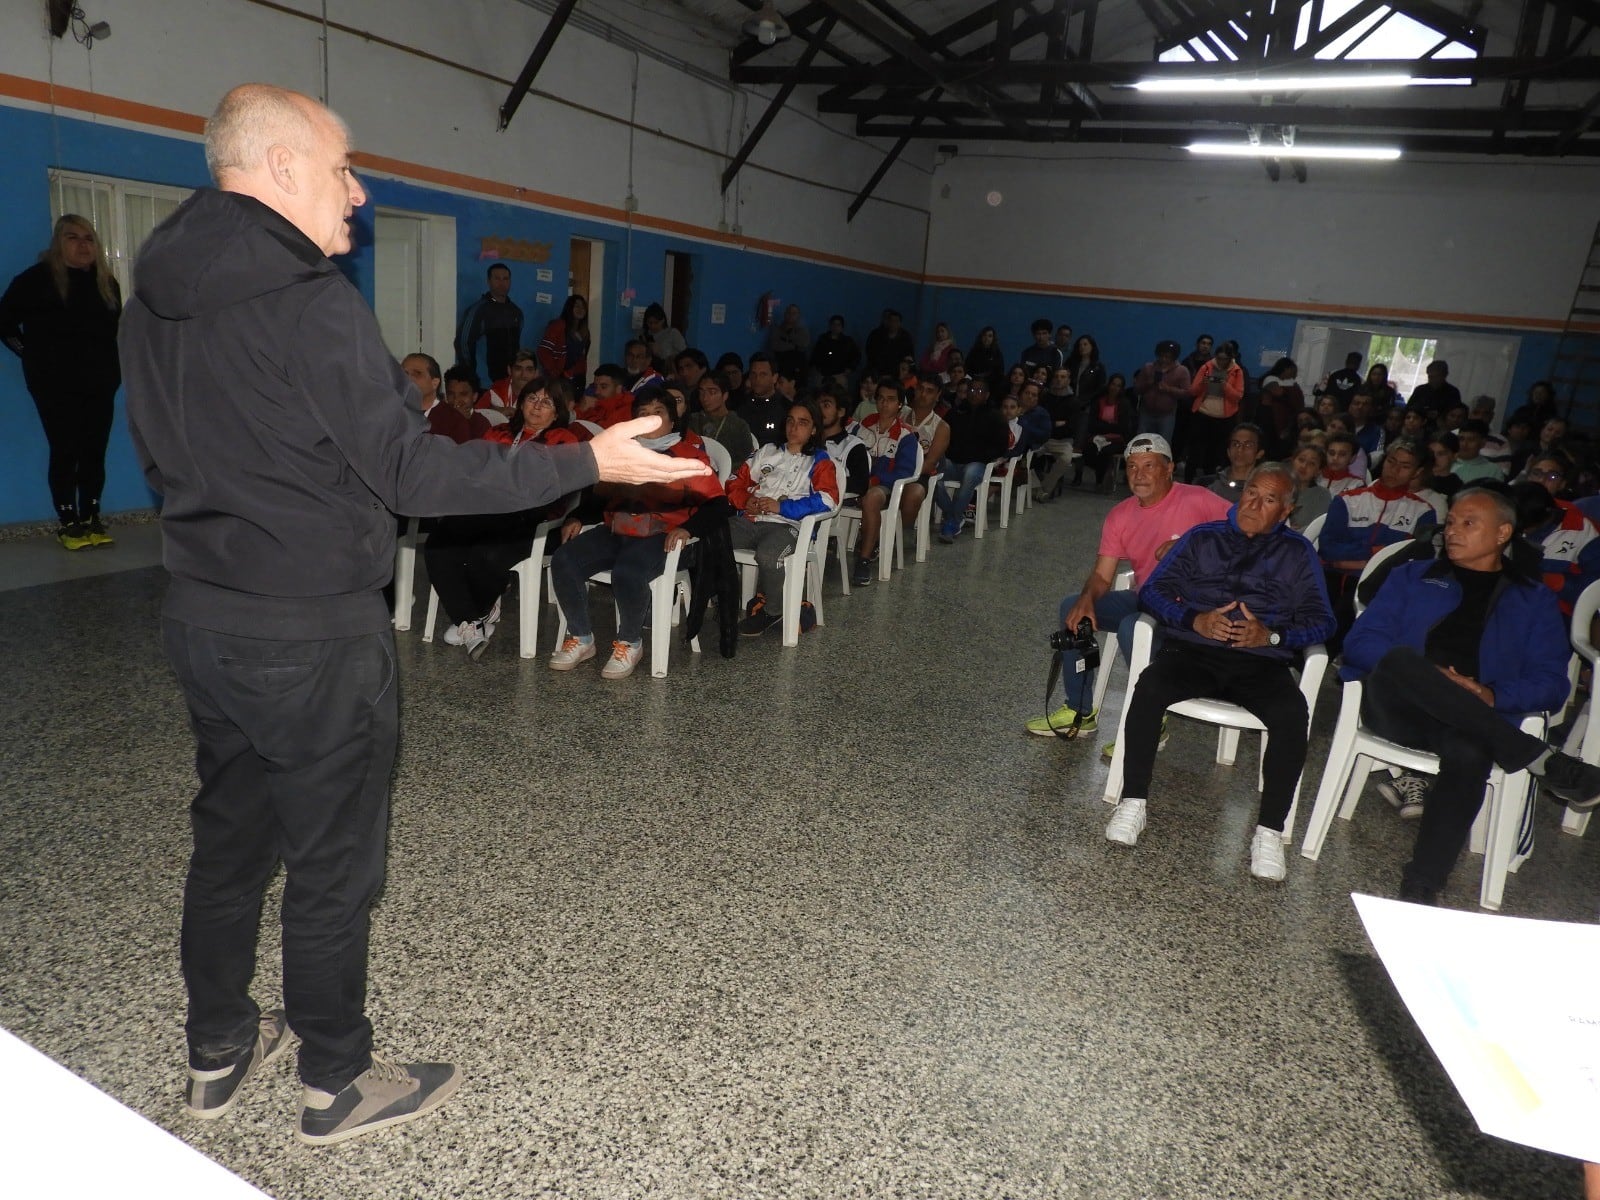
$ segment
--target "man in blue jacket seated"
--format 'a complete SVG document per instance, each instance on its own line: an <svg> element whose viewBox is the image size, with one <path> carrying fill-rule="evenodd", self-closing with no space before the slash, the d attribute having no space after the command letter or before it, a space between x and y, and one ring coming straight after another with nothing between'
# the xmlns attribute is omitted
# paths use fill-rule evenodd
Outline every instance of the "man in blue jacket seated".
<svg viewBox="0 0 1600 1200"><path fill-rule="evenodd" d="M1106 830L1107 839L1132 847L1145 827L1148 792L1164 713L1173 704L1203 696L1236 703L1261 720L1267 731L1260 810L1251 846L1251 875L1281 881L1287 872L1281 836L1306 755L1308 712L1291 669L1303 650L1326 639L1335 627L1319 561L1311 543L1284 523L1296 503L1296 480L1287 466L1273 462L1256 468L1227 519L1197 525L1165 556L1139 592L1140 604L1162 624L1162 643L1134 688L1124 727L1125 754L1122 798Z"/></svg>
<svg viewBox="0 0 1600 1200"><path fill-rule="evenodd" d="M1600 802L1600 769L1557 751L1517 727L1521 715L1559 709L1567 697L1568 636L1556 596L1535 574L1522 570L1505 555L1515 531L1515 510L1507 497L1484 488L1466 488L1454 499L1445 526L1446 560L1409 562L1393 570L1345 640L1340 676L1347 680L1363 679L1361 723L1378 736L1438 754L1441 765L1425 804L1412 857L1402 875L1400 898L1435 905L1480 810L1490 769L1530 770L1559 801L1585 811Z"/></svg>

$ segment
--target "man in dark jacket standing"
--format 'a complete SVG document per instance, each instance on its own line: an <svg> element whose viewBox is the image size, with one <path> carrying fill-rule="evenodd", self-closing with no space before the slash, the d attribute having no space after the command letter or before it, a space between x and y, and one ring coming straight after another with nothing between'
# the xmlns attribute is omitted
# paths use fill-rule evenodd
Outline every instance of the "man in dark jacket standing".
<svg viewBox="0 0 1600 1200"><path fill-rule="evenodd" d="M1310 542L1284 524L1296 501L1296 480L1288 468L1276 462L1256 468L1227 520L1196 525L1164 557L1139 592L1140 604L1162 624L1163 641L1133 689L1123 731L1125 761L1122 797L1105 831L1108 840L1134 846L1145 825L1147 798L1165 711L1174 704L1201 696L1235 702L1260 720L1267 729L1260 811L1251 846L1250 872L1257 878L1279 881L1287 874L1282 837L1307 751L1307 706L1289 667L1302 651L1332 635L1334 619L1324 587L1321 565Z"/></svg>
<svg viewBox="0 0 1600 1200"><path fill-rule="evenodd" d="M476 378L494 383L508 376L513 359L520 347L524 318L522 311L509 297L512 281L511 270L504 263L494 263L487 270L488 290L465 310L459 323L455 346L457 365L467 368ZM483 358L479 356L479 342L483 344Z"/></svg>
<svg viewBox="0 0 1600 1200"><path fill-rule="evenodd" d="M398 730L393 639L381 590L391 577L396 514L434 515L525 510L603 479L652 483L705 472L702 466L653 454L631 441L656 423L630 421L577 446L511 448L477 440L461 446L428 433L416 390L385 349L373 312L327 256L350 251L349 217L367 198L350 169L348 132L332 113L307 97L257 83L231 90L206 126L206 159L219 190L198 190L146 242L120 342L131 429L150 484L165 496L162 518L169 589L163 609L163 641L184 692L196 741L200 788L190 808L194 840L184 900L181 959L188 992L189 1112L203 1119L226 1114L252 1072L302 1038L300 1139L332 1143L417 1117L445 1101L460 1079L450 1063L395 1064L375 1056L365 1006L369 905L383 880L389 787ZM250 996L263 892L281 858L287 872L282 909L284 1009L262 1012Z"/></svg>

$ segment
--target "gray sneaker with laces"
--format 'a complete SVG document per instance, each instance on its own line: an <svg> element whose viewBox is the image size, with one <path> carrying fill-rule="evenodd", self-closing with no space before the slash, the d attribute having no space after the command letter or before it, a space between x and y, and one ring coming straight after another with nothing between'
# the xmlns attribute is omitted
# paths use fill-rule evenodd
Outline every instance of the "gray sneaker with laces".
<svg viewBox="0 0 1600 1200"><path fill-rule="evenodd" d="M318 1145L333 1144L420 1118L444 1103L460 1087L460 1072L453 1064L439 1063L396 1064L373 1054L371 1067L335 1094L306 1086L296 1135L301 1142Z"/></svg>
<svg viewBox="0 0 1600 1200"><path fill-rule="evenodd" d="M274 1061L292 1047L298 1041L288 1026L283 1009L274 1009L261 1014L256 1038L253 1044L230 1061L210 1064L191 1055L185 1098L187 1112L196 1119L209 1120L223 1117L237 1102L244 1084L262 1067Z"/></svg>

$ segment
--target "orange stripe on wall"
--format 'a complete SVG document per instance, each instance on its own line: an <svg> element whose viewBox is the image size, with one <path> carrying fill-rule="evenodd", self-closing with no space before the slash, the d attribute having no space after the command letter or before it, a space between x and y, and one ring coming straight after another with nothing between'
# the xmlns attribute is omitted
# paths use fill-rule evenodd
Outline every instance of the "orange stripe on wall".
<svg viewBox="0 0 1600 1200"><path fill-rule="evenodd" d="M1024 281L930 275L765 239L742 237L688 223L526 188L511 184L358 151L351 157L359 167L403 179L449 187L472 194L496 197L617 224L637 226L743 249L750 249L923 284L1148 303L1161 303L1279 313L1486 327L1560 333L1564 324L1543 319L1424 310L1353 307L1322 303L1091 287ZM191 135L203 134L204 118L188 113L0 72L0 94L30 103L64 108ZM1600 323L1586 323L1575 327L1587 333L1600 333Z"/></svg>

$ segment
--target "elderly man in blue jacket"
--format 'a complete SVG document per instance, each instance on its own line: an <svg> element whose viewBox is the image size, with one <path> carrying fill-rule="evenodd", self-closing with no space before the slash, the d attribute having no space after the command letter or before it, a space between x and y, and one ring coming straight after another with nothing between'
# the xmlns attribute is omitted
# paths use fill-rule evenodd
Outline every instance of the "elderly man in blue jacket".
<svg viewBox="0 0 1600 1200"><path fill-rule="evenodd" d="M1548 748L1542 740L1519 730L1521 715L1558 709L1567 698L1568 633L1556 596L1535 574L1519 569L1505 554L1515 532L1516 512L1504 494L1471 487L1459 493L1449 511L1444 532L1446 559L1404 563L1391 572L1344 642L1341 676L1347 680L1364 679L1361 723L1379 736L1438 754L1441 766L1425 805L1411 861L1403 870L1400 898L1435 905L1481 807L1490 769L1496 764L1509 773L1528 768L1558 800L1584 810L1600 804L1600 769Z"/></svg>
<svg viewBox="0 0 1600 1200"><path fill-rule="evenodd" d="M1145 826L1148 793L1164 713L1172 704L1207 696L1236 703L1261 720L1267 731L1260 810L1251 845L1250 871L1254 877L1277 881L1287 874L1281 837L1307 750L1307 707L1290 669L1303 650L1329 637L1335 628L1319 558L1308 540L1284 524L1296 503L1297 481L1286 465L1274 463L1255 468L1227 519L1194 526L1163 559L1139 592L1140 604L1162 624L1162 643L1133 691L1124 728L1125 764L1122 797L1105 831L1108 840L1134 846Z"/></svg>

